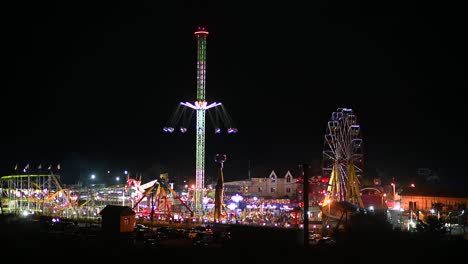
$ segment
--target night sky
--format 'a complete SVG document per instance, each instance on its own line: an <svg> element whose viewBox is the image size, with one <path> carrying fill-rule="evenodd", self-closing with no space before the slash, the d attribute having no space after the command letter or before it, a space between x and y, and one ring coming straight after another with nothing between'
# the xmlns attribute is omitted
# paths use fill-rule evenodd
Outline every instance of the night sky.
<svg viewBox="0 0 468 264"><path fill-rule="evenodd" d="M34 172L38 165L61 164L63 181L70 183L85 179L92 173L104 176L109 169L115 175L126 169L149 179L165 170L175 179L193 179L195 163L195 119L186 134L165 134L162 130L179 102L196 100L196 42L193 33L198 26L205 26L209 32L207 47L207 102L221 101L240 131L236 134L215 134L207 130L206 149L207 179L216 174L215 153L227 153L224 172L226 180L245 179L250 164L253 176L264 177L273 169L282 173L303 163L321 159L325 129L331 113L340 107L352 108L357 115L364 141L365 177L395 177L402 180L417 178L417 168L432 168L445 181L466 183L466 115L464 90L466 86L466 18L461 7L440 3L436 5L387 5L368 2L337 4L279 5L255 6L232 3L221 6L175 4L171 6L158 5L156 1L112 1L106 5L60 2L57 3L11 4L4 7L2 38L3 80L0 113L2 126L0 166L1 175L11 174L16 163L22 168L29 163Z"/></svg>

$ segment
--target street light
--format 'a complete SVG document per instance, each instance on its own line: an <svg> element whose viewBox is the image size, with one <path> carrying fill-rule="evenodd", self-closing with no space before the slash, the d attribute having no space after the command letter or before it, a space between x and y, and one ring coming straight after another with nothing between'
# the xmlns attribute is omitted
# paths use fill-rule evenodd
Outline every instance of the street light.
<svg viewBox="0 0 468 264"><path fill-rule="evenodd" d="M93 173L91 176L91 180L92 178L94 180L96 177L95 173L94 175Z"/></svg>

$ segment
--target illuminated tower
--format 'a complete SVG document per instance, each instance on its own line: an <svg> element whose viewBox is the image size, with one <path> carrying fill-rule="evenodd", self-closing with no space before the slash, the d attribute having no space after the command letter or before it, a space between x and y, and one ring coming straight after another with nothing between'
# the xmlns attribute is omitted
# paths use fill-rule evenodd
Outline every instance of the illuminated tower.
<svg viewBox="0 0 468 264"><path fill-rule="evenodd" d="M197 99L194 104L186 102L181 104L196 110L196 169L195 174L196 178L195 195L194 199L195 205L194 210L198 215L202 210L202 202L205 179L205 115L205 111L210 108L220 105L220 103L212 103L209 106L205 100L206 66L206 41L208 33L203 27L194 32L197 39Z"/></svg>
<svg viewBox="0 0 468 264"><path fill-rule="evenodd" d="M197 95L196 100L193 104L189 102L181 102L180 105L191 108L196 111L196 173L195 171L196 181L194 203L194 210L197 215L201 214L203 210L202 202L205 184L205 146L206 110L219 106L223 109L215 114L223 121L223 122L226 127L228 127L227 131L229 134L233 133L237 133L237 128L234 128L231 124L232 122L229 116L223 107L221 103L215 102L208 104L205 99L206 93L205 89L206 75L206 40L209 32L203 28L198 28L198 30L194 32L197 40ZM170 124L162 129L166 132L173 133L175 124L185 112L178 108L170 121ZM184 134L187 130L185 124L180 127L180 131ZM215 133L220 133L220 129L217 123L215 126Z"/></svg>
<svg viewBox="0 0 468 264"><path fill-rule="evenodd" d="M206 40L208 32L201 28L194 33L197 39L197 100L194 104L197 106L196 113L196 180L195 211L199 212L202 208L201 202L203 197L205 166L205 112L207 103L205 99L206 65Z"/></svg>

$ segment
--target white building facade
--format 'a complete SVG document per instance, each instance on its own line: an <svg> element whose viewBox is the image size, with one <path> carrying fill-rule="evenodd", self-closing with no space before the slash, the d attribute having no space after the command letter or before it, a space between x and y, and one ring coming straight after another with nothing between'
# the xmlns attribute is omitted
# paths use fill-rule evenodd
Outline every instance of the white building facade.
<svg viewBox="0 0 468 264"><path fill-rule="evenodd" d="M241 195L246 196L266 197L275 199L288 198L293 198L297 196L298 187L300 187L297 181L289 171L279 177L275 171L273 170L268 177L260 178L252 178L249 180L226 182L224 185L225 189L225 193L228 195L237 193Z"/></svg>

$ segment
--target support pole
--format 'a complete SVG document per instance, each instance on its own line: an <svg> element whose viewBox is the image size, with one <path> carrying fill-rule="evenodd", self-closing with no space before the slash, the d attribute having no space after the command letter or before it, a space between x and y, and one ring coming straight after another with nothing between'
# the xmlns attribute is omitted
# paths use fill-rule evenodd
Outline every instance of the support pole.
<svg viewBox="0 0 468 264"><path fill-rule="evenodd" d="M226 160L227 158L225 154L217 154L215 157L215 161L219 164L218 171L217 183L215 189L215 207L214 218L214 222L220 222L221 220L224 191L223 166L223 164Z"/></svg>
<svg viewBox="0 0 468 264"><path fill-rule="evenodd" d="M308 214L309 208L309 173L310 165L308 164L302 164L301 167L302 167L303 175L303 194L304 210L303 214L304 220L303 218L304 242L304 247L308 247L309 243L309 218Z"/></svg>

